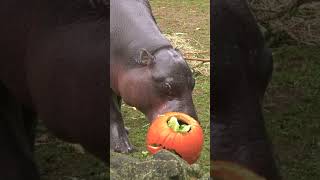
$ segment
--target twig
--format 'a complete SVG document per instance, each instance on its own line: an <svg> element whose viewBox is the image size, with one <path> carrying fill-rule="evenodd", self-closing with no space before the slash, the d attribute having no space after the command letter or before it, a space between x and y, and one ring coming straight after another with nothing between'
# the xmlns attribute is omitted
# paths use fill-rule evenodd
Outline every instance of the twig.
<svg viewBox="0 0 320 180"><path fill-rule="evenodd" d="M206 62L210 62L210 59L198 58L193 58L185 57L185 60L194 61Z"/></svg>
<svg viewBox="0 0 320 180"><path fill-rule="evenodd" d="M185 52L182 54L206 54L210 52L208 51L196 51L192 52Z"/></svg>

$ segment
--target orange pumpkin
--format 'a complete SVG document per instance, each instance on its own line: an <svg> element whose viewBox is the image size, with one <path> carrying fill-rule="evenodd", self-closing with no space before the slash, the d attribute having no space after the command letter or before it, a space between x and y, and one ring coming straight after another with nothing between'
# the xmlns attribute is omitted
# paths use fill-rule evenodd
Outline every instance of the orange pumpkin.
<svg viewBox="0 0 320 180"><path fill-rule="evenodd" d="M244 167L241 166L231 162L221 161L211 161L211 166L210 164L211 169L210 173L213 178L213 179L220 180L265 180L265 178L263 178L257 175L253 172Z"/></svg>
<svg viewBox="0 0 320 180"><path fill-rule="evenodd" d="M190 164L196 162L200 155L202 149L203 143L203 132L201 127L199 123L194 119L188 115L183 113L175 112L169 112L164 114L157 117L153 122L149 128L147 135L147 148L150 153L154 154L160 150L165 149L173 151Z"/></svg>

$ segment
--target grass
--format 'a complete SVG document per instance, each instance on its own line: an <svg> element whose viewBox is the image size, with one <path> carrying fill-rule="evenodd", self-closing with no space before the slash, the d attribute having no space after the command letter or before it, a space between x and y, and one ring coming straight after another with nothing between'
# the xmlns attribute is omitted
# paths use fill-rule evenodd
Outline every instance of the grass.
<svg viewBox="0 0 320 180"><path fill-rule="evenodd" d="M167 34L180 33L185 33L188 37L192 46L199 50L209 50L210 48L210 1L208 0L181 0L177 1L173 0L151 0L152 9L158 23L163 32Z"/></svg>
<svg viewBox="0 0 320 180"><path fill-rule="evenodd" d="M268 130L275 147L275 151L281 172L285 180L318 180L320 176L320 120L320 113L319 109L320 105L320 47L300 46L283 46L274 50L274 70L273 77L265 98L264 113Z"/></svg>

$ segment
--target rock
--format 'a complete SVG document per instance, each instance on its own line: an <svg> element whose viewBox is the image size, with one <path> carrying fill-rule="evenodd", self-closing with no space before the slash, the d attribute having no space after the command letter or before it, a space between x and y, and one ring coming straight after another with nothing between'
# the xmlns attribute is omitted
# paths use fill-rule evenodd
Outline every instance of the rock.
<svg viewBox="0 0 320 180"><path fill-rule="evenodd" d="M185 180L200 179L201 177L200 168L198 164L190 165L183 160L178 156L166 150L161 150L156 154L143 160L136 159L128 155L112 152L111 151L110 172L110 176L112 180L134 179L141 180L146 179L159 180L171 180L175 179L180 180Z"/></svg>

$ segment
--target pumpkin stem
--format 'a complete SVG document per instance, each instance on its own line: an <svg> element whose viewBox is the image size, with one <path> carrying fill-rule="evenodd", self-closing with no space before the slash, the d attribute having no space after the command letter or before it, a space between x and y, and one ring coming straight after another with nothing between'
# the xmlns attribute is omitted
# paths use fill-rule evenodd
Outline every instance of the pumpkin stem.
<svg viewBox="0 0 320 180"><path fill-rule="evenodd" d="M172 131L183 133L189 132L191 129L191 125L185 124L184 122L180 121L174 116L170 117L170 118L167 123L170 128L174 130Z"/></svg>

